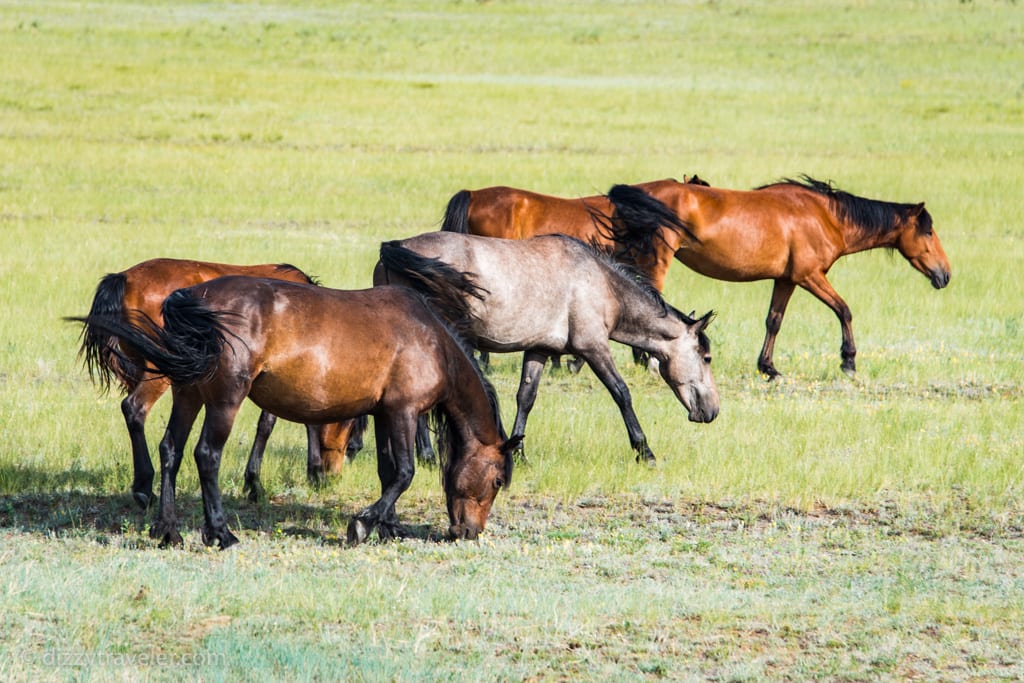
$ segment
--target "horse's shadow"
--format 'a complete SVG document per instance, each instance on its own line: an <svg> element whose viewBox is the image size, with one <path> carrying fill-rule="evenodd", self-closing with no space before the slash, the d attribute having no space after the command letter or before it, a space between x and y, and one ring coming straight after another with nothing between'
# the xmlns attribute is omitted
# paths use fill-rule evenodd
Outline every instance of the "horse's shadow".
<svg viewBox="0 0 1024 683"><path fill-rule="evenodd" d="M104 470L85 470L73 467L59 473L25 466L0 463L0 482L6 490L22 490L27 492L0 497L0 529L12 529L24 533L52 536L91 535L102 541L113 536L134 537L144 533L155 519L155 507L143 511L136 505L130 493L102 493L104 486L109 486L110 473ZM350 502L341 503L326 497L322 504L293 501L282 495L253 503L245 495L224 495L225 510L233 527L260 535L300 538L329 545L347 545L346 526L359 508ZM179 491L175 505L182 534L200 530L203 523L202 501L198 494ZM427 541L443 541L444 535L431 524L402 526L403 537Z"/></svg>

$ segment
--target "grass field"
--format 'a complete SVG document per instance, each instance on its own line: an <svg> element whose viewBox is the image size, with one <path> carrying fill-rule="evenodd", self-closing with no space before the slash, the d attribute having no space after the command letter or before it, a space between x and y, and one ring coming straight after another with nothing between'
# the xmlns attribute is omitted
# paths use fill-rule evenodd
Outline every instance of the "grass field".
<svg viewBox="0 0 1024 683"><path fill-rule="evenodd" d="M1004 0L764 2L378 2L374 3L24 2L0 2L0 676L6 680L124 679L551 680L1012 680L1024 677L1024 389L1024 228L1021 224L1024 159L1024 8ZM366 287L380 241L436 229L446 202L456 190L504 183L569 197L606 191L611 185L695 173L723 187L747 188L805 172L859 195L900 202L926 201L953 268L952 284L938 293L897 255L866 253L839 261L829 278L853 309L859 376L852 382L839 371L839 327L830 310L800 291L789 307L775 355L784 379L767 384L755 371L771 283L733 284L703 279L677 263L670 272L665 297L682 310L718 311L711 333L722 411L715 423L694 426L663 383L616 353L660 466L636 467L617 409L594 375L546 374L527 437L528 463L518 467L479 543L440 543L447 522L437 472L423 469L398 505L413 537L397 543L344 546L347 519L379 491L373 456L364 453L322 491L305 484L303 428L281 423L271 440L263 473L270 500L255 506L242 497L242 471L258 413L248 405L236 423L220 474L230 521L242 544L222 554L201 547L199 485L190 459L178 479L185 550L158 551L128 493L132 467L117 395L100 396L76 358L78 330L60 318L86 313L99 277L157 255L241 263L292 262L335 288ZM491 374L511 422L519 358L499 358ZM148 420L151 449L162 434L171 403L165 399Z"/></svg>

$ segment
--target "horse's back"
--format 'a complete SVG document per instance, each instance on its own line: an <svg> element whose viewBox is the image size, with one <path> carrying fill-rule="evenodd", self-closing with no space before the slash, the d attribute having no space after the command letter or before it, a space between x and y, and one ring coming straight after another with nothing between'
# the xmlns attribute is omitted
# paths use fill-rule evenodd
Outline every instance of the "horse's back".
<svg viewBox="0 0 1024 683"><path fill-rule="evenodd" d="M373 412L397 385L429 396L443 373L439 350L447 333L414 292L400 287L380 287L363 290L337 290L273 279L228 276L191 288L211 309L228 311L229 342L235 338L243 342L234 350L235 358L245 366L254 380L249 394L260 407L287 419L303 422L331 421Z"/></svg>
<svg viewBox="0 0 1024 683"><path fill-rule="evenodd" d="M457 270L472 274L475 283L487 292L483 301L471 300L469 304L480 347L493 351L510 351L535 347L560 349L567 343L575 317L590 317L590 312L600 308L608 293L608 282L599 257L588 247L577 240L561 235L546 235L524 240L510 240L432 231L401 241L403 246L423 256L441 260Z"/></svg>
<svg viewBox="0 0 1024 683"><path fill-rule="evenodd" d="M140 263L121 272L126 278L124 302L127 310L138 310L160 323L160 307L165 299L175 290L192 286L230 275L242 275L252 277L266 277L301 283L310 283L310 278L298 268L285 264L238 265L187 259L155 258Z"/></svg>
<svg viewBox="0 0 1024 683"><path fill-rule="evenodd" d="M528 239L535 236L550 234L565 234L580 238L601 237L595 229L594 213L609 215L611 208L610 202L602 195L577 198L564 198L506 186L496 186L472 191L468 212L469 233L476 235L512 239Z"/></svg>

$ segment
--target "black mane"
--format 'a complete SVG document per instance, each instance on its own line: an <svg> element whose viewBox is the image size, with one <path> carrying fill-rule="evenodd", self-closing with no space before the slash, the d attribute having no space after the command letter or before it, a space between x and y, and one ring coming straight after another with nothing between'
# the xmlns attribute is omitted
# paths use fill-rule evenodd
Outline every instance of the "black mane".
<svg viewBox="0 0 1024 683"><path fill-rule="evenodd" d="M659 291L653 286L645 273L623 262L616 260L596 244L589 244L577 238L561 234L551 234L538 237L533 239L550 238L555 238L569 241L577 244L592 254L594 258L607 267L628 286L637 288L641 295L649 299L658 309L661 317L672 316L689 325L699 322L691 316L684 313L667 302ZM710 350L710 340L702 330L699 336L699 342L702 348Z"/></svg>
<svg viewBox="0 0 1024 683"><path fill-rule="evenodd" d="M899 220L905 219L923 205L891 202L866 198L854 195L834 187L832 183L820 181L805 174L798 179L785 178L777 182L757 187L756 191L780 185L789 185L803 188L829 198L833 209L839 219L852 223L866 232L876 234L884 234L895 228ZM931 230L932 224L931 218L927 211L921 208L917 226L918 231L927 232Z"/></svg>

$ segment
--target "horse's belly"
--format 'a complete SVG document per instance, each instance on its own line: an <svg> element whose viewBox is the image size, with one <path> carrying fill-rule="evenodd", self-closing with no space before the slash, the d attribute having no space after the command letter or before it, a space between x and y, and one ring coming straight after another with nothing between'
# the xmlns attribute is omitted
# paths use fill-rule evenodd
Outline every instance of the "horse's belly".
<svg viewBox="0 0 1024 683"><path fill-rule="evenodd" d="M725 281L744 282L780 277L785 269L785 259L781 263L775 256L764 253L752 253L747 249L731 252L710 249L702 250L682 249L675 253L677 259L691 269L705 276Z"/></svg>

